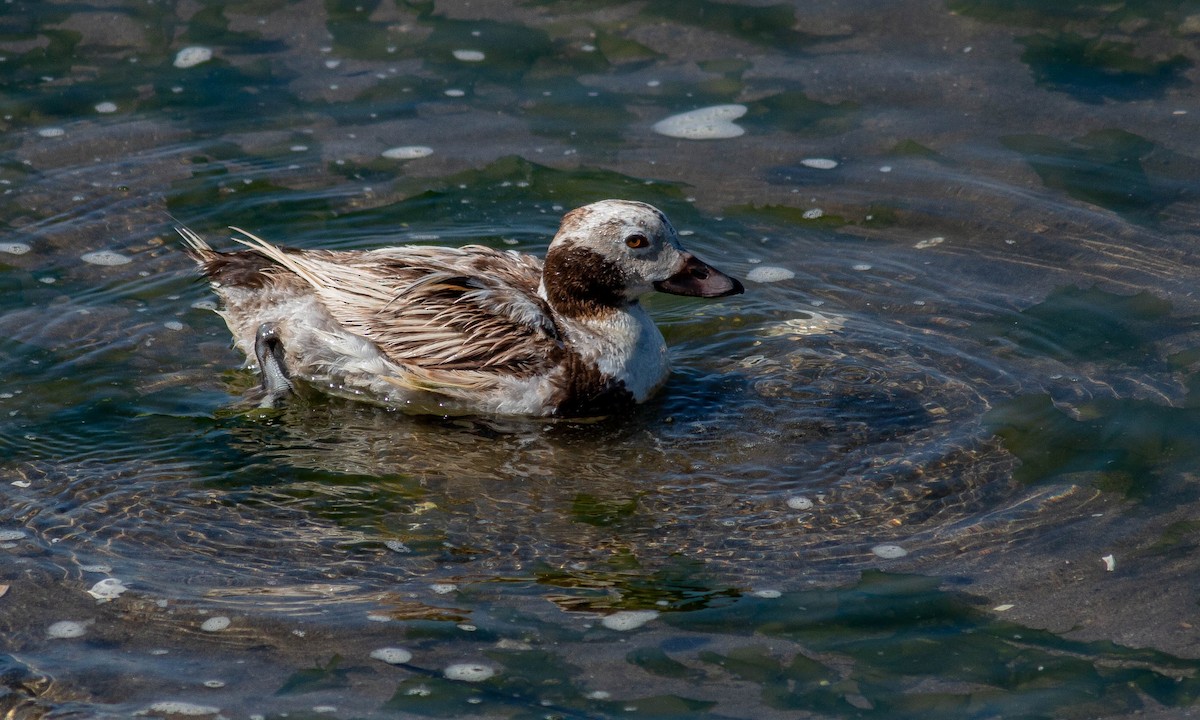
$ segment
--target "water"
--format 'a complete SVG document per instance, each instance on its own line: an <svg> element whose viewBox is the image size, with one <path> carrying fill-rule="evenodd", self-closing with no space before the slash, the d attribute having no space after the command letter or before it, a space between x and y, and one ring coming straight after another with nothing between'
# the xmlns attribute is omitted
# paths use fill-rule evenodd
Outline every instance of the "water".
<svg viewBox="0 0 1200 720"><path fill-rule="evenodd" d="M1059 717L1172 716L1194 707L1200 674L1195 598L1198 431L1195 94L1191 92L1200 20L1184 6L996 3L500 3L286 2L14 3L0 17L0 584L0 707L11 717L412 717ZM627 416L595 422L414 418L318 396L262 411L246 398L253 384L171 227L185 223L224 248L229 224L297 247L366 248L395 243L482 244L541 253L566 209L609 196L660 205L700 256L748 282L746 295L712 302L662 296L650 300L677 367L662 395ZM714 139L685 139L654 131L668 117L722 105L704 120Z"/></svg>

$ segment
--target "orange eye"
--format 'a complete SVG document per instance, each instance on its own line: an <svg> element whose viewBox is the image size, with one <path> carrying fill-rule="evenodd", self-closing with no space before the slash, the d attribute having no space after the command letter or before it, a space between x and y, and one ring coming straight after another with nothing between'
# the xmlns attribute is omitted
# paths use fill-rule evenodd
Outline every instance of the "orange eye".
<svg viewBox="0 0 1200 720"><path fill-rule="evenodd" d="M648 247L650 243L647 237L641 234L635 234L627 237L625 241L626 245L630 248L637 249Z"/></svg>

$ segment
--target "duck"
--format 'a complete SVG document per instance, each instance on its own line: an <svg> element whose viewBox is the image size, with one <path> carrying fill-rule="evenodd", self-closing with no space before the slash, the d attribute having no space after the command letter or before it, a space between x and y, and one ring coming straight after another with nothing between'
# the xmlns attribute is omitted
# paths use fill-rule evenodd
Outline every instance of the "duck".
<svg viewBox="0 0 1200 720"><path fill-rule="evenodd" d="M176 229L220 301L219 312L251 369L258 371L265 406L276 404L305 387L414 414L555 417L604 416L647 401L667 382L671 366L665 339L640 300L650 292L716 299L745 292L742 283L686 251L668 217L654 205L610 198L567 211L542 260L529 254L477 245L454 247L408 245L366 250L299 249L275 245L236 227L231 228L241 249L221 253L185 226Z"/></svg>

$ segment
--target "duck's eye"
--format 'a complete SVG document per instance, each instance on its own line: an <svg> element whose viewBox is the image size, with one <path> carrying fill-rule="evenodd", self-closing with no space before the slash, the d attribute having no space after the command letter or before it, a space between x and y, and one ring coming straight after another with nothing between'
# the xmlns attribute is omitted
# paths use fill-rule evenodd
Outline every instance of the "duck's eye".
<svg viewBox="0 0 1200 720"><path fill-rule="evenodd" d="M626 238L625 242L628 247L634 249L639 249L648 247L650 243L649 239L644 235L640 234L633 234Z"/></svg>

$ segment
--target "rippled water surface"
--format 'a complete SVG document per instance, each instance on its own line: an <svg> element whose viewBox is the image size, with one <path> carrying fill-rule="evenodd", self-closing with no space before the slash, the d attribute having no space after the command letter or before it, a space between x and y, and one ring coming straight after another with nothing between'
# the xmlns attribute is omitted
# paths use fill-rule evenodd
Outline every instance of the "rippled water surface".
<svg viewBox="0 0 1200 720"><path fill-rule="evenodd" d="M838 2L470 2L263 0L58 3L10 0L0 12L0 703L5 717L734 717L1176 717L1200 697L1197 578L1200 349L1196 251L1200 7L1186 3ZM746 295L710 301L656 295L647 302L669 342L676 371L660 396L625 416L586 421L411 417L309 393L275 410L255 407L254 385L172 228L184 223L225 249L230 224L294 247L362 249L392 244L484 244L541 254L565 210L611 196L659 205L698 255L747 282ZM696 110L710 138L696 139L669 118Z"/></svg>

